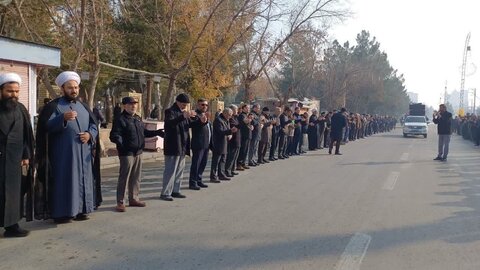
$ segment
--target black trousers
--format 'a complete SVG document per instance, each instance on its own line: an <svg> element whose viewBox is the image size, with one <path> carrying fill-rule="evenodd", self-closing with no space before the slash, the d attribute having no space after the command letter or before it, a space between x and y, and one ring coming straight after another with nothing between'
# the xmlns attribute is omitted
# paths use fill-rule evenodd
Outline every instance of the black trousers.
<svg viewBox="0 0 480 270"><path fill-rule="evenodd" d="M272 159L274 158L276 150L278 146L279 142L279 134L274 132L272 134L272 140L269 153L269 158Z"/></svg>
<svg viewBox="0 0 480 270"><path fill-rule="evenodd" d="M226 155L224 154L213 153L211 167L210 178L216 179L218 176L223 177L225 177L225 171Z"/></svg>
<svg viewBox="0 0 480 270"><path fill-rule="evenodd" d="M331 152L333 148L333 147L335 143L335 153L339 153L340 146L341 144L342 138L330 138L330 141L329 152Z"/></svg>
<svg viewBox="0 0 480 270"><path fill-rule="evenodd" d="M261 141L259 142L258 151L258 161L259 163L263 161L265 158L267 151L268 147L269 149L270 143L267 141Z"/></svg>
<svg viewBox="0 0 480 270"><path fill-rule="evenodd" d="M242 138L241 144L240 151L238 159L237 164L244 165L245 165L248 157L248 152L250 143L250 139L244 139Z"/></svg>
<svg viewBox="0 0 480 270"><path fill-rule="evenodd" d="M208 155L209 149L193 149L192 161L190 169L189 185L195 185L199 183L202 183L202 176L206 167L208 158Z"/></svg>
<svg viewBox="0 0 480 270"><path fill-rule="evenodd" d="M285 156L286 152L286 139L287 137L282 130L279 136L278 152L278 156L281 157Z"/></svg>
<svg viewBox="0 0 480 270"><path fill-rule="evenodd" d="M239 158L240 148L238 147L231 147L229 146L226 160L225 169L226 172L231 173L235 170L235 166L237 162L238 156Z"/></svg>

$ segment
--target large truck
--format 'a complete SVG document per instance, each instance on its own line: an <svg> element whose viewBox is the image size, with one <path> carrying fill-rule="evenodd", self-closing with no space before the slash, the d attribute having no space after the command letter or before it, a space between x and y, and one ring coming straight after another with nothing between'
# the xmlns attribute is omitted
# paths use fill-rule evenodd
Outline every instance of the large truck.
<svg viewBox="0 0 480 270"><path fill-rule="evenodd" d="M409 115L412 116L425 116L425 105L421 103L414 103L409 105Z"/></svg>

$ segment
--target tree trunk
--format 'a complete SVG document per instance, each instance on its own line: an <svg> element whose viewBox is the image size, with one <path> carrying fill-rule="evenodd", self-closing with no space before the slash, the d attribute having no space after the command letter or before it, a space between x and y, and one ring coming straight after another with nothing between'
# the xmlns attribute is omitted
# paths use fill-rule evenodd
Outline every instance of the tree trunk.
<svg viewBox="0 0 480 270"><path fill-rule="evenodd" d="M53 88L50 82L50 80L48 74L48 68L41 68L39 74L40 76L44 85L46 88L50 97L53 99L57 98L59 95Z"/></svg>
<svg viewBox="0 0 480 270"><path fill-rule="evenodd" d="M168 87L167 92L163 101L162 106L162 107L164 110L170 107L170 104L173 96L176 91L176 81L178 74L176 73L171 73L169 77L169 83ZM162 113L162 121L164 117Z"/></svg>
<svg viewBox="0 0 480 270"><path fill-rule="evenodd" d="M248 103L252 101L253 99L251 91L251 85L252 81L250 79L246 78L244 82L245 94L244 98L244 102Z"/></svg>
<svg viewBox="0 0 480 270"><path fill-rule="evenodd" d="M88 95L88 104L91 110L94 106L94 102L96 87L99 77L101 67L98 62L97 60L96 63L92 64L93 76L92 76L90 88L89 88L87 93Z"/></svg>
<svg viewBox="0 0 480 270"><path fill-rule="evenodd" d="M151 110L152 106L152 97L153 83L153 79L151 76L147 76L146 95L146 103L144 107L144 118L148 118L150 115Z"/></svg>

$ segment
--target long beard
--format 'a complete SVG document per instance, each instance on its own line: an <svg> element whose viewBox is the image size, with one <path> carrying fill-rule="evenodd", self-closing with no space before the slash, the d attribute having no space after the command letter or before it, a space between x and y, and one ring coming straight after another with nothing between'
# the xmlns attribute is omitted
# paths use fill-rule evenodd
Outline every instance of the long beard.
<svg viewBox="0 0 480 270"><path fill-rule="evenodd" d="M3 110L4 109L8 111L11 111L15 110L18 105L18 99L14 97L10 97L12 98L2 99L0 101L0 106Z"/></svg>

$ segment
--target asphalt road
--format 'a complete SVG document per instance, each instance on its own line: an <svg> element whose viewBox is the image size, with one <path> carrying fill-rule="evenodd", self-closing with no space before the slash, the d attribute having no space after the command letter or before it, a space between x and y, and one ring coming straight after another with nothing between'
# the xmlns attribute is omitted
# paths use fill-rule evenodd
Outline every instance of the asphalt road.
<svg viewBox="0 0 480 270"><path fill-rule="evenodd" d="M362 269L480 269L480 150L457 136L452 137L451 153L446 163L431 160L436 156L436 142L435 127L431 126L428 138L402 138L400 129L391 133L378 135L342 146L343 156L330 156L321 150L249 170L229 182L213 184L207 189L199 191L183 190L188 198L167 202L158 200L162 171L161 161L145 164L141 196L149 205L145 208L128 208L126 213L114 213L116 169L104 170L106 203L87 221L56 225L51 222L35 222L24 225L33 232L27 239L0 239L0 269L335 269L339 270Z"/></svg>

